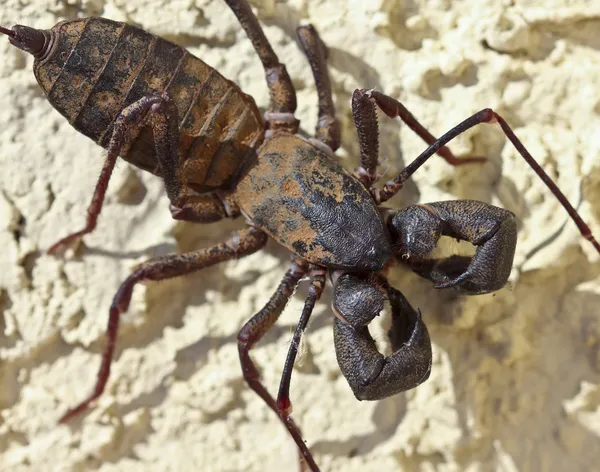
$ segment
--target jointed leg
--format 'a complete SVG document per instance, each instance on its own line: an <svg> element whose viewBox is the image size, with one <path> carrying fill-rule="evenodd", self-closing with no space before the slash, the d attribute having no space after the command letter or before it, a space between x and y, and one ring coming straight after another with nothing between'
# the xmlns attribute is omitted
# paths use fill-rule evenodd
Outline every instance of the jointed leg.
<svg viewBox="0 0 600 472"><path fill-rule="evenodd" d="M124 147L130 143L139 133L142 127L149 125L152 129L155 143L156 155L167 194L171 202L171 210L174 218L202 222L216 221L226 216L237 216L237 212L231 212L216 196L189 196L185 193L183 179L180 174L179 159L179 137L177 111L173 102L166 94L159 96L146 96L124 109L116 120L107 152L107 156L88 211L87 223L85 228L62 239L49 248L48 252L53 253L61 247L92 231L96 225L98 216L101 210L108 183L117 158Z"/></svg>
<svg viewBox="0 0 600 472"><path fill-rule="evenodd" d="M221 197L214 194L209 194L205 195L190 195L185 198L185 203L181 208L171 204L170 209L173 219L201 223L208 223L218 221L226 217L233 218L240 215L240 211L235 202L231 201L226 197Z"/></svg>
<svg viewBox="0 0 600 472"><path fill-rule="evenodd" d="M96 384L92 393L81 403L64 414L59 421L63 423L87 408L89 404L100 396L104 390L110 374L111 363L117 340L120 315L128 310L134 285L142 281L157 281L192 273L217 263L245 256L257 251L265 245L268 238L265 233L253 228L249 228L235 233L225 242L212 247L184 254L169 255L154 259L141 264L121 285L114 298L110 308L107 332L107 343L104 350Z"/></svg>
<svg viewBox="0 0 600 472"><path fill-rule="evenodd" d="M378 157L378 126L375 105L379 107L386 115L392 118L400 117L410 128L428 144L433 144L437 140L427 129L423 127L411 113L398 101L375 90L358 89L353 93L352 102L352 109L359 140L361 155L361 166L357 172L359 178L369 188L376 179L376 172ZM446 147L442 146L435 151L450 164L455 166L475 162L484 162L485 158L476 157L459 159Z"/></svg>
<svg viewBox="0 0 600 472"><path fill-rule="evenodd" d="M147 98L139 101L124 109L115 122L113 133L107 149L107 156L97 183L92 200L87 211L87 222L84 228L63 238L51 246L48 250L49 254L54 254L60 248L91 232L95 229L98 217L102 208L105 195L110 177L117 159L123 146L127 144L139 131L147 112L153 103Z"/></svg>
<svg viewBox="0 0 600 472"><path fill-rule="evenodd" d="M291 80L284 65L280 63L277 57L246 0L225 0L243 27L263 65L270 93L271 101L269 109L266 116L272 127L285 127L297 130L298 121L292 116L296 109L296 94Z"/></svg>
<svg viewBox="0 0 600 472"><path fill-rule="evenodd" d="M183 177L179 163L179 134L177 112L174 102L166 95L146 99L153 104L149 109L147 116L153 131L157 158L168 197L171 202L170 209L174 219L203 223L214 222L226 217L235 217L239 215L239 208L223 194L190 195L184 190Z"/></svg>
<svg viewBox="0 0 600 472"><path fill-rule="evenodd" d="M110 150L106 158L99 178L97 182L91 202L87 210L87 220L86 225L83 229L69 235L61 239L52 245L48 250L48 254L54 254L62 247L93 231L96 226L98 217L103 205L104 198L108 185L109 180L115 164L118 157L118 153L112 152Z"/></svg>
<svg viewBox="0 0 600 472"><path fill-rule="evenodd" d="M308 267L302 261L296 261L285 275L276 291L264 307L245 324L238 336L238 349L244 378L251 389L258 394L269 407L278 415L297 445L302 456L312 471L319 470L308 448L302 439L300 430L291 417L284 415L273 398L260 381L260 375L250 356L250 351L277 321L300 279L308 272Z"/></svg>
<svg viewBox="0 0 600 472"><path fill-rule="evenodd" d="M305 303L300 319L296 328L289 348L280 382L280 386L276 403L278 413L282 421L286 422L291 421L290 415L292 411L292 405L289 394L292 371L302 335L307 326L316 302L320 297L325 286L325 276L324 272L314 276L309 289L309 295ZM304 449L300 447L300 468L303 472L307 467L314 472L318 472L318 468L311 456L309 460L304 453Z"/></svg>
<svg viewBox="0 0 600 472"><path fill-rule="evenodd" d="M312 25L298 27L296 31L298 41L310 64L316 84L318 95L318 120L315 135L316 139L324 143L333 151L337 150L340 144L341 136L340 124L335 115L335 108L333 101L327 63L328 52L327 48Z"/></svg>
<svg viewBox="0 0 600 472"><path fill-rule="evenodd" d="M379 136L378 119L375 105L371 100L364 90L358 89L354 91L352 98L352 110L354 122L357 132L360 150L361 165L356 171L356 175L367 189L371 189L372 185L377 179L376 173L378 164L379 142Z"/></svg>
<svg viewBox="0 0 600 472"><path fill-rule="evenodd" d="M316 302L319 300L325 286L325 275L324 273L313 276L309 290L309 294L307 298L299 321L294 333L283 370L277 401L277 407L281 415L288 416L292 411L292 405L290 400L289 393L292 371L303 332L306 328Z"/></svg>
<svg viewBox="0 0 600 472"><path fill-rule="evenodd" d="M481 123L498 123L505 134L520 154L546 185L572 218L584 238L590 241L597 251L600 252L600 245L591 232L590 228L582 219L576 210L569 202L566 197L552 180L526 149L503 118L492 110L488 108L474 114L446 133L433 143L399 174L396 179L385 184L379 195L379 202L384 202L397 193L407 179L436 152L455 137L469 129Z"/></svg>

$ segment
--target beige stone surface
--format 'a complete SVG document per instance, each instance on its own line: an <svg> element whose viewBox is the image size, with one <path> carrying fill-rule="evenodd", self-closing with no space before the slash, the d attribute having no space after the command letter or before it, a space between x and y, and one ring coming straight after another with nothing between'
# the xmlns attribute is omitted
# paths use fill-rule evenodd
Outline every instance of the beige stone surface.
<svg viewBox="0 0 600 472"><path fill-rule="evenodd" d="M43 253L52 242L81 226L102 161L102 150L72 129L44 100L31 71L32 60L0 40L0 471L292 471L298 466L294 445L272 413L244 384L237 357L236 334L244 322L265 303L286 269L288 254L274 243L253 256L206 270L196 276L138 287L130 310L123 318L116 361L107 391L91 410L67 426L56 426L59 415L87 394L96 379L110 300L134 264L156 255L211 245L244 224L240 220L201 226L173 222L160 180L119 162L97 230L86 238L80 250L55 259ZM291 385L295 418L323 471L600 471L600 266L598 254L580 236L559 205L495 126L485 125L458 137L450 146L458 156L486 155L486 165L453 168L434 157L393 201L394 205L458 198L476 198L512 210L519 220L519 241L510 286L495 294L468 298L433 290L428 282L400 267L392 271L391 280L423 313L435 347L431 379L418 389L378 402L357 402L339 371L333 351L329 290L316 308ZM330 48L331 77L345 138L339 154L350 169L356 162L358 150L348 101L355 87L374 87L402 100L434 134L440 134L481 108L492 107L503 115L533 154L600 235L600 2L596 0L374 0L370 2L333 0L252 1L270 41L294 78L303 128L311 133L316 119L316 92L308 65L293 41L296 24L313 22ZM182 44L238 84L264 108L267 94L260 64L246 36L221 0L1 0L0 23L49 27L64 17L99 15L129 21ZM278 325L254 353L269 389L275 393L288 344L306 291L300 288ZM381 166L390 176L424 149L424 144L397 121L381 118Z"/></svg>

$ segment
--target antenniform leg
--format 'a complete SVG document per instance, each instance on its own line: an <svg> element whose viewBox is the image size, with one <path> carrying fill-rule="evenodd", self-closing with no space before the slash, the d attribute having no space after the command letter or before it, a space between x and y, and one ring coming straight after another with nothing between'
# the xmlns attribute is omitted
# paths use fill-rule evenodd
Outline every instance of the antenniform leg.
<svg viewBox="0 0 600 472"><path fill-rule="evenodd" d="M279 62L278 58L265 35L250 7L247 0L225 0L241 24L251 42L263 65L270 94L271 101L269 109L265 115L272 128L285 128L294 133L297 132L299 121L292 116L297 107L295 90L285 66Z"/></svg>
<svg viewBox="0 0 600 472"><path fill-rule="evenodd" d="M310 452L302 438L300 429L289 415L289 408L281 408L260 381L260 375L250 356L250 351L254 346L268 331L278 319L300 280L308 271L307 265L301 261L296 261L285 275L276 291L264 307L245 324L238 336L238 349L244 378L251 389L258 394L269 407L278 415L297 445L302 456L310 468L314 472L319 470ZM309 295L309 299L303 312L302 318L309 316L315 301L315 296ZM308 316L304 315L308 309Z"/></svg>
<svg viewBox="0 0 600 472"><path fill-rule="evenodd" d="M557 186L527 150L504 119L492 110L488 108L474 114L446 133L433 143L399 174L395 180L387 182L379 194L379 202L385 202L399 191L405 181L436 152L455 137L469 129L481 123L498 123L507 137L524 159L542 180L565 209L578 228L583 237L591 242L595 249L600 253L600 245L593 235L590 229Z"/></svg>
<svg viewBox="0 0 600 472"><path fill-rule="evenodd" d="M134 285L142 281L159 281L195 272L217 263L245 256L257 251L265 245L268 238L266 234L253 228L249 228L235 233L225 242L210 248L184 254L169 255L154 259L141 264L122 284L116 294L110 307L107 334L107 343L104 350L96 384L92 394L78 405L65 413L59 421L63 423L87 408L88 405L102 394L109 378L111 363L117 340L120 315L128 310Z"/></svg>
<svg viewBox="0 0 600 472"><path fill-rule="evenodd" d="M375 106L379 107L386 115L392 118L400 117L408 126L412 130L428 144L433 144L437 140L427 129L423 127L411 113L398 101L375 90L358 89L353 92L352 103L352 110L359 141L361 156L361 166L357 171L357 175L368 189L375 182L378 159L378 121ZM485 162L485 158L478 157L458 159L446 146L441 146L435 151L450 164L455 166L475 162Z"/></svg>
<svg viewBox="0 0 600 472"><path fill-rule="evenodd" d="M401 293L392 287L383 279L368 279L352 273L344 273L335 280L333 303L334 318L334 343L339 366L358 400L379 400L418 386L428 378L431 370L432 354L428 331L421 318L420 311L415 311ZM379 352L367 326L384 308L384 302L388 298L392 311L392 325L388 333L393 351L389 357L385 357Z"/></svg>
<svg viewBox="0 0 600 472"><path fill-rule="evenodd" d="M327 65L328 51L315 28L311 25L298 27L296 31L298 42L307 57L311 67L316 84L318 95L318 121L316 127L315 135L316 139L324 143L333 151L339 148L341 137L341 131L339 122L336 117Z"/></svg>
<svg viewBox="0 0 600 472"><path fill-rule="evenodd" d="M514 214L506 210L477 201L465 200L439 202L409 206L399 211L388 219L388 226L398 252L398 260L408 265L420 275L434 282L436 288L454 287L457 291L467 294L480 294L487 293L503 288L510 274L517 241L517 228ZM456 256L438 260L427 259L443 235L470 242L478 248L473 258Z"/></svg>

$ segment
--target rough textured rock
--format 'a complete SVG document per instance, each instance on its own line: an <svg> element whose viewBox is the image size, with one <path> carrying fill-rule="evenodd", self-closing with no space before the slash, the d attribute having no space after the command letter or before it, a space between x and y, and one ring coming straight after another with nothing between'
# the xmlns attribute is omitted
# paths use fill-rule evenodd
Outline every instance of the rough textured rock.
<svg viewBox="0 0 600 472"><path fill-rule="evenodd" d="M236 335L243 322L264 304L286 268L288 254L274 244L246 259L205 270L197 276L139 287L122 325L117 356L108 390L92 410L68 426L55 426L59 414L88 394L96 378L109 304L118 285L135 263L156 255L206 246L224 238L240 221L201 226L173 222L160 181L122 163L118 164L97 230L63 258L48 257L43 250L69 231L80 228L102 160L102 151L70 128L43 98L30 71L31 61L0 37L0 310L0 468L5 471L88 470L115 471L278 471L296 468L296 450L273 414L244 385L237 359ZM399 267L390 274L393 282L424 315L434 343L434 364L430 380L418 389L380 402L357 402L337 367L333 351L329 293L320 303L306 335L303 360L293 377L294 414L323 471L587 471L597 469L600 428L600 266L597 253L582 239L554 199L494 126L481 126L456 139L450 146L459 156L486 155L486 165L454 168L435 157L394 200L394 204L472 197L515 211L519 222L519 244L510 286L495 294L469 298L434 291L427 282ZM294 79L304 129L311 132L316 120L316 93L308 65L294 43L294 26L312 21L330 48L331 77L344 133L342 157L350 168L358 157L348 98L356 87L375 87L400 99L437 135L483 107L495 107L514 127L517 134L556 181L599 235L600 202L600 3L581 0L462 0L378 0L370 2L331 0L255 1L254 5L267 34ZM0 23L48 27L65 17L96 15L131 21L188 47L266 105L267 94L259 61L232 14L221 0L2 0ZM271 391L276 390L287 347L306 290L300 289L272 334L256 349L255 358ZM425 146L398 122L381 119L382 167L391 176Z"/></svg>

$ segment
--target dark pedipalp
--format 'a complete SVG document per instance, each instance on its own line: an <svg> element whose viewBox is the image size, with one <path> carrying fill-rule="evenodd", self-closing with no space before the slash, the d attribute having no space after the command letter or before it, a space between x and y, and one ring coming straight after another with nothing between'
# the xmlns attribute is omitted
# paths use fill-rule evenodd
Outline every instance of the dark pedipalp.
<svg viewBox="0 0 600 472"><path fill-rule="evenodd" d="M484 294L500 289L506 284L511 270L516 244L516 223L514 215L509 211L477 201L459 200L408 206L387 218L398 260L412 268L416 273L434 282L436 288L452 288L464 294ZM441 259L431 259L430 256L442 235L469 242L477 247L474 257L452 256Z"/></svg>
<svg viewBox="0 0 600 472"><path fill-rule="evenodd" d="M356 274L346 273L337 278L334 288L333 310L336 314L334 321L334 343L339 366L358 400L378 400L415 387L426 380L430 375L432 357L431 346L427 329L422 320L420 311L414 310L403 295L391 286L382 278L366 278ZM385 357L378 351L376 344L369 332L367 324L379 314L385 299L389 299L391 310L392 325L388 333L392 346L392 355ZM357 298L356 293L362 294L363 299Z"/></svg>

